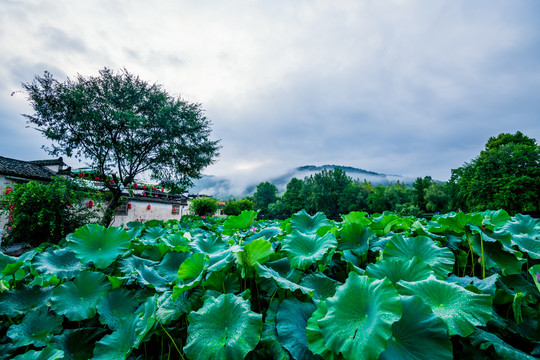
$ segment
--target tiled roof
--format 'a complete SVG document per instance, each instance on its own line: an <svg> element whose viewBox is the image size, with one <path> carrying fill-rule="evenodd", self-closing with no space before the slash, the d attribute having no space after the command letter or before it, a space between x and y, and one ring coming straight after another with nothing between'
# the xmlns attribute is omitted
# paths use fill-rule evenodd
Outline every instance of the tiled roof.
<svg viewBox="0 0 540 360"><path fill-rule="evenodd" d="M53 171L30 162L13 159L0 156L0 174L9 176L13 176L33 180L49 180L52 176L56 175Z"/></svg>
<svg viewBox="0 0 540 360"><path fill-rule="evenodd" d="M52 166L56 165L61 166L67 165L63 162L63 158L61 157L57 159L36 160L28 161L29 163L34 164L41 166Z"/></svg>

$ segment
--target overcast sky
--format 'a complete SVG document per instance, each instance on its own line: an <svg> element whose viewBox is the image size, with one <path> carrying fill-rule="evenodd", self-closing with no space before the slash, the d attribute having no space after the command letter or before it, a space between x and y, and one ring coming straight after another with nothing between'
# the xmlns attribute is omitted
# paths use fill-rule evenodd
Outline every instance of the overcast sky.
<svg viewBox="0 0 540 360"><path fill-rule="evenodd" d="M447 180L452 170L478 155L489 137L505 132L520 131L540 141L540 0L503 1L431 0L418 1L300 0L147 1L0 0L0 155L25 160L50 158L40 146L48 142L35 130L28 128L21 113L33 113L23 93L10 94L48 69L60 81L79 74L96 76L100 68L126 69L147 81L161 83L169 93L201 104L213 125L212 138L221 140L221 157L204 173L217 175L280 174L286 169L304 165L340 164L383 173L417 177L430 175L439 180ZM84 165L68 160L68 164L76 167Z"/></svg>

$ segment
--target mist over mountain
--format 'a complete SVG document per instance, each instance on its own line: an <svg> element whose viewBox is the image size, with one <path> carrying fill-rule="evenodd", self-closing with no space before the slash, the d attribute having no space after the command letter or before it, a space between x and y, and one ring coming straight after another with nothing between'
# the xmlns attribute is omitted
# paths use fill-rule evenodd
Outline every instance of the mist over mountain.
<svg viewBox="0 0 540 360"><path fill-rule="evenodd" d="M375 186L380 185L387 185L398 182L409 184L413 183L416 178L406 177L399 175L383 174L358 168L338 165L324 165L320 166L310 165L302 166L289 170L278 176L262 178L255 173L248 175L244 173L240 176L225 176L203 175L201 178L194 181L194 185L189 190L189 194L198 194L212 196L220 199L237 198L253 195L259 183L266 181L276 185L280 194L284 192L289 181L293 178L303 179L323 170L331 170L335 168L339 168L346 172L351 178L363 181L367 181Z"/></svg>

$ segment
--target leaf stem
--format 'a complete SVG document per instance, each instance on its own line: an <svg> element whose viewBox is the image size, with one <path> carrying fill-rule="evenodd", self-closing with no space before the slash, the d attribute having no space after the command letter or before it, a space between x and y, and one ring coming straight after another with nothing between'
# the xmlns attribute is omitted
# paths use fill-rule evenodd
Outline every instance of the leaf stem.
<svg viewBox="0 0 540 360"><path fill-rule="evenodd" d="M484 232L480 231L480 235L481 251L482 272L482 277L484 280L486 276L485 271L485 260L483 242L483 233Z"/></svg>
<svg viewBox="0 0 540 360"><path fill-rule="evenodd" d="M178 352L180 356L183 360L185 360L183 356L181 351L179 349L174 340L167 330L166 329L161 323L158 319L158 322L161 326L162 328L170 339L172 343Z"/></svg>

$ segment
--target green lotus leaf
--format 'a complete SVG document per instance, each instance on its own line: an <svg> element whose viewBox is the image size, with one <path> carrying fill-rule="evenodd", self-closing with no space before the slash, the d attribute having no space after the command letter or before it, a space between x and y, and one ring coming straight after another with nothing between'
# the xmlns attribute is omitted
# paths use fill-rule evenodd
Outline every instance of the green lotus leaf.
<svg viewBox="0 0 540 360"><path fill-rule="evenodd" d="M172 295L172 291L168 291L161 294L158 299L156 313L157 320L163 325L167 325L179 319L182 314L189 313L202 296L203 295L203 291L202 287L195 287L195 288L182 292L176 300L173 300Z"/></svg>
<svg viewBox="0 0 540 360"><path fill-rule="evenodd" d="M96 341L102 337L107 330L103 328L91 327L93 328L64 329L62 333L53 339L54 347L58 348L63 351L65 360L70 360L91 359L93 355L93 351Z"/></svg>
<svg viewBox="0 0 540 360"><path fill-rule="evenodd" d="M388 347L380 356L379 360L404 359L408 360L423 359L428 355L429 359L438 360L453 360L452 344L448 336L446 324L431 311L430 307L423 303L420 298L412 296L401 297L402 311L402 315L401 319L392 325L392 336L389 342Z"/></svg>
<svg viewBox="0 0 540 360"><path fill-rule="evenodd" d="M99 321L103 324L108 326L112 330L117 330L120 326L120 322L125 318L133 314L139 305L139 304L133 297L131 292L123 288L119 288L109 292L98 300L96 306L99 317Z"/></svg>
<svg viewBox="0 0 540 360"><path fill-rule="evenodd" d="M445 280L448 282L457 284L465 288L471 285L475 287L484 293L494 296L497 289L496 283L498 278L499 278L499 274L494 274L484 279L480 279L476 277L468 277L470 276L459 277L452 274Z"/></svg>
<svg viewBox="0 0 540 360"><path fill-rule="evenodd" d="M311 302L302 302L295 298L288 298L280 302L276 320L277 320L276 327L279 340L283 347L288 350L295 360L311 359L314 356L308 348L308 344L306 336L306 328L308 320L316 309L316 305Z"/></svg>
<svg viewBox="0 0 540 360"><path fill-rule="evenodd" d="M473 333L476 326L485 326L491 316L492 310L492 299L490 295L486 294L476 294L458 285L438 280L432 276L430 279L414 282L400 282L401 287L399 292L405 295L415 295L422 299L423 302L430 306L431 310L444 321L447 326L450 335L459 335L465 337Z"/></svg>
<svg viewBox="0 0 540 360"><path fill-rule="evenodd" d="M155 245L159 239L163 238L165 236L170 233L171 229L164 228L162 227L157 226L155 227L145 228L143 234L139 238L139 239L143 244L150 245Z"/></svg>
<svg viewBox="0 0 540 360"><path fill-rule="evenodd" d="M310 318L308 319L306 327L306 337L308 344L308 348L313 354L321 356L324 359L331 360L341 358L326 347L326 343L322 334L321 330L319 326L318 321L324 318L328 312L327 305L325 301L319 301L317 308L312 314Z"/></svg>
<svg viewBox="0 0 540 360"><path fill-rule="evenodd" d="M7 332L7 336L12 339L14 345L19 347L23 346L32 345L36 347L43 347L47 346L53 335L62 331L62 317L57 316L50 313L49 314L46 308L40 308L39 310L28 312L19 325L12 325Z"/></svg>
<svg viewBox="0 0 540 360"><path fill-rule="evenodd" d="M160 243L162 243L168 246L174 250L175 251L181 251L185 252L189 250L189 246L190 242L189 239L185 238L182 234L178 233L173 233L159 239Z"/></svg>
<svg viewBox="0 0 540 360"><path fill-rule="evenodd" d="M316 213L314 216L310 216L305 210L301 210L301 211L291 216L290 224L292 229L304 234L315 235L318 229L324 226L329 226L330 224L326 216L321 212Z"/></svg>
<svg viewBox="0 0 540 360"><path fill-rule="evenodd" d="M528 215L516 214L514 221L508 222L503 226L503 230L505 230L512 235L512 244L516 245L520 250L528 254L532 259L540 259L540 219L535 219Z"/></svg>
<svg viewBox="0 0 540 360"><path fill-rule="evenodd" d="M232 216L226 220L225 219L224 226L224 230L243 230L248 228L253 222L257 216L258 212L253 210L249 211L244 209L240 214L236 216Z"/></svg>
<svg viewBox="0 0 540 360"><path fill-rule="evenodd" d="M285 237L282 242L283 248L289 259L292 267L304 270L318 261L322 260L326 253L337 246L337 241L334 235L329 232L322 237L315 234L308 234L302 233L297 230L293 230L293 232Z"/></svg>
<svg viewBox="0 0 540 360"><path fill-rule="evenodd" d="M15 274L19 271L22 266L24 266L24 262L20 261L16 261L18 262L7 264L1 272L0 275L2 275L2 277L9 276L11 276Z"/></svg>
<svg viewBox="0 0 540 360"><path fill-rule="evenodd" d="M240 292L240 283L238 274L235 272L221 271L213 272L209 274L208 278L204 281L203 286L207 289L220 291L224 293L236 293Z"/></svg>
<svg viewBox="0 0 540 360"><path fill-rule="evenodd" d="M80 259L85 263L93 263L97 269L104 269L113 263L117 257L128 249L131 242L131 237L125 230L115 227L110 227L106 228L102 226L94 224L82 226L73 233L67 236L68 246L75 254Z"/></svg>
<svg viewBox="0 0 540 360"><path fill-rule="evenodd" d="M139 237L145 228L144 224L140 222L134 221L136 222L128 222L127 225L128 229L127 231L131 238L131 239L135 239Z"/></svg>
<svg viewBox="0 0 540 360"><path fill-rule="evenodd" d="M368 225L373 221L367 216L370 215L366 212L357 212L353 211L346 215L341 215L341 216L344 221L344 222L360 224L361 225Z"/></svg>
<svg viewBox="0 0 540 360"><path fill-rule="evenodd" d="M476 329L474 333L470 337L472 345L478 347L482 350L486 350L492 347L494 351L498 358L502 359L523 360L533 360L537 358L530 355L510 345L498 337L494 334L480 329Z"/></svg>
<svg viewBox="0 0 540 360"><path fill-rule="evenodd" d="M158 274L165 279L170 282L174 282L178 277L178 270L183 261L188 258L190 254L186 252L168 252L164 257L162 261L156 267Z"/></svg>
<svg viewBox="0 0 540 360"><path fill-rule="evenodd" d="M155 261L161 261L164 255L170 251L172 251L170 247L166 245L161 243L156 243L158 244L145 246L146 248L141 252L140 257L148 259Z"/></svg>
<svg viewBox="0 0 540 360"><path fill-rule="evenodd" d="M210 297L205 302L201 309L188 315L189 322L187 343L183 350L189 359L213 360L230 359L244 359L247 353L254 349L260 339L263 324L261 315L250 311L250 302L232 294L223 294L216 298Z"/></svg>
<svg viewBox="0 0 540 360"><path fill-rule="evenodd" d="M392 334L392 324L400 319L402 310L398 292L388 279L380 280L373 280L366 276L361 276L351 272L344 285L340 286L333 297L327 299L326 304L328 311L324 317L317 322L326 343L326 347L335 353L342 353L346 359L377 359L382 352L387 348L388 341Z"/></svg>
<svg viewBox="0 0 540 360"><path fill-rule="evenodd" d="M258 358L265 358L279 360L289 360L291 355L283 348L278 338L276 327L276 316L280 301L276 300L269 304L265 317L260 341L261 347L255 350Z"/></svg>
<svg viewBox="0 0 540 360"><path fill-rule="evenodd" d="M455 261L455 258L451 250L437 246L432 239L424 236L410 237L399 234L393 237L386 245L383 253L385 258L396 257L409 260L416 256L422 260L432 268L438 278L445 279L448 274L452 272Z"/></svg>
<svg viewBox="0 0 540 360"><path fill-rule="evenodd" d="M257 264L264 264L268 260L269 256L274 253L271 243L264 239L257 239L245 245L241 251L234 253L238 264L242 267L242 272L245 277L245 267L252 268Z"/></svg>
<svg viewBox="0 0 540 360"><path fill-rule="evenodd" d="M480 260L483 249L484 259L483 263L486 268L492 268L496 266L500 268L504 275L521 274L521 269L526 260L516 258L516 256L520 257L522 255L519 251L513 254L503 249L503 245L497 242L485 242L481 244L479 236L468 237L474 252ZM482 262L480 261L480 267Z"/></svg>
<svg viewBox="0 0 540 360"><path fill-rule="evenodd" d="M391 212L385 211L382 215L373 218L372 222L369 227L376 235L381 236L389 234L391 232L396 232L407 231L413 223L412 219L400 216Z"/></svg>
<svg viewBox="0 0 540 360"><path fill-rule="evenodd" d="M77 321L92 318L96 313L96 304L101 297L107 294L111 287L110 283L104 274L90 271L84 271L75 277L72 281L64 283L55 288L52 295L52 308L57 314L64 315L71 321Z"/></svg>
<svg viewBox="0 0 540 360"><path fill-rule="evenodd" d="M137 279L137 283L142 286L147 286L155 289L160 292L170 289L167 285L167 280L159 275L155 268L147 265L144 265L140 268L136 270L138 275Z"/></svg>
<svg viewBox="0 0 540 360"><path fill-rule="evenodd" d="M188 290L195 287L203 280L203 276L205 272L208 267L209 260L207 255L200 253L194 253L181 264L178 270L178 278L181 282L173 288L173 300L176 300L179 295L184 291Z"/></svg>
<svg viewBox="0 0 540 360"><path fill-rule="evenodd" d="M209 234L202 234L196 235L190 244L193 252L196 252L206 254L210 257L213 255L218 254L229 249L230 245L221 239L220 237L213 233Z"/></svg>
<svg viewBox="0 0 540 360"><path fill-rule="evenodd" d="M483 216L479 213L474 213L466 214L460 211L456 213L454 212L438 216L433 218L434 221L443 225L446 225L449 230L457 234L464 234L466 230L465 231L465 227L470 224L475 225L479 227L482 226Z"/></svg>
<svg viewBox="0 0 540 360"><path fill-rule="evenodd" d="M415 256L411 259L395 258L385 258L384 260L380 260L375 263L369 263L366 269L366 274L372 278L381 279L388 278L394 285L401 280L411 282L426 279L435 274L432 268L419 258Z"/></svg>
<svg viewBox="0 0 540 360"><path fill-rule="evenodd" d="M267 266L263 265L257 264L256 272L259 277L273 280L278 287L284 289L290 290L292 292L298 290L305 294L313 294L314 290L312 289L298 284L286 277L286 274L281 274L277 271ZM273 293L275 289L270 289L269 293Z"/></svg>
<svg viewBox="0 0 540 360"><path fill-rule="evenodd" d="M494 210L489 210L482 212L482 215L484 219L483 224L484 225L491 225L490 231L491 229L492 231L494 227L501 227L509 221L511 220L511 216L504 210L500 209L502 210L492 211Z"/></svg>
<svg viewBox="0 0 540 360"><path fill-rule="evenodd" d="M12 317L19 315L23 315L29 311L38 309L38 308L50 305L50 299L54 287L24 286L18 288L0 293L0 315L6 315Z"/></svg>
<svg viewBox="0 0 540 360"><path fill-rule="evenodd" d="M33 260L33 264L37 271L47 274L51 276L55 276L60 279L71 279L81 272L87 269L87 265L81 263L81 261L77 258L73 252L68 249L57 249L51 248L52 250L43 252L37 255Z"/></svg>
<svg viewBox="0 0 540 360"><path fill-rule="evenodd" d="M138 318L132 316L121 322L121 326L111 334L105 336L95 344L95 347L93 353L94 357L91 359L98 360L115 360L126 359L137 345L137 332Z"/></svg>
<svg viewBox="0 0 540 360"><path fill-rule="evenodd" d="M137 274L145 267L152 267L158 264L158 262L133 255L119 261L119 265L118 267L121 273L125 275Z"/></svg>
<svg viewBox="0 0 540 360"><path fill-rule="evenodd" d="M313 289L313 299L316 301L324 300L334 295L338 286L343 285L339 282L321 273L318 272L309 274L303 277L298 286L304 287L308 289Z"/></svg>
<svg viewBox="0 0 540 360"><path fill-rule="evenodd" d="M48 347L40 351L34 350L30 350L24 353L25 354L18 355L12 358L12 360L57 360L64 359L64 351Z"/></svg>
<svg viewBox="0 0 540 360"><path fill-rule="evenodd" d="M282 230L278 227L267 227L253 235L249 236L246 240L246 242L250 242L254 240L260 239L264 239L269 240L281 234Z"/></svg>
<svg viewBox="0 0 540 360"><path fill-rule="evenodd" d="M351 223L345 222L343 225L340 236L338 239L338 249L343 250L349 250L353 251L356 255L363 255L367 253L369 249L369 240L374 234L367 226L357 223Z"/></svg>

